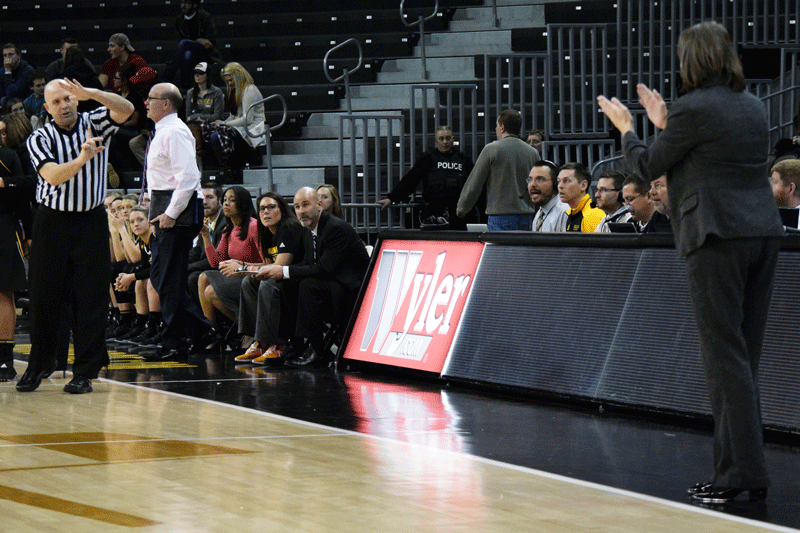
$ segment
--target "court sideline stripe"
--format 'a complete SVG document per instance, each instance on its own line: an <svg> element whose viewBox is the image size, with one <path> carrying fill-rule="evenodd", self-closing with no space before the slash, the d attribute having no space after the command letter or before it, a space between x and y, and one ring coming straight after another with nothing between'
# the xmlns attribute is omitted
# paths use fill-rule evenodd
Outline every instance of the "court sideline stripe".
<svg viewBox="0 0 800 533"><path fill-rule="evenodd" d="M319 429L324 429L342 434L369 438L396 444L410 445L419 448L463 456L467 456L478 462L530 474L547 479L558 481L658 504L738 523L755 526L768 530L786 533L798 533L800 530L741 517L643 494L551 473L527 467L502 462L468 453L444 449L417 443L402 441L385 437L332 427L316 423L291 418L285 416L203 398L199 398L153 388L138 384L115 381L107 378L98 378L98 380L137 389L144 389L185 399L221 406L286 422L291 422Z"/></svg>

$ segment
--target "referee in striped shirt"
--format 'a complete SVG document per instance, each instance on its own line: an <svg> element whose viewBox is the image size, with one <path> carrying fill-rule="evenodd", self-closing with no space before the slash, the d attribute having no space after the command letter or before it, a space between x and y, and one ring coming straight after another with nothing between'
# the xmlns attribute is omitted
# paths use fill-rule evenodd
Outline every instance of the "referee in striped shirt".
<svg viewBox="0 0 800 533"><path fill-rule="evenodd" d="M72 306L74 321L72 325L75 356L72 381L63 388L68 393L86 393L92 390L91 381L109 361L104 335L109 295L110 250L107 217L102 204L106 193L108 154L107 149L112 136L134 111L133 105L120 95L81 86L77 81L52 80L45 88L45 108L54 119L32 134L27 143L32 162L38 173L36 200L40 205L34 221L29 266L30 325L32 347L27 370L16 385L17 391L32 392L56 367L58 321L66 320L65 306ZM96 100L101 106L89 112L77 113L78 102Z"/></svg>

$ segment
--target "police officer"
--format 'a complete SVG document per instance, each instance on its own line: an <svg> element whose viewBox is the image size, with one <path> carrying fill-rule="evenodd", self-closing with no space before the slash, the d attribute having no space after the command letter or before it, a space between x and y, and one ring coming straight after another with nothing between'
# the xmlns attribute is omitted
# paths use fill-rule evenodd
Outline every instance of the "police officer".
<svg viewBox="0 0 800 533"><path fill-rule="evenodd" d="M443 217L449 221L449 229L466 230L466 222L473 222L472 217L460 218L456 216L456 205L464 183L474 164L464 153L453 149L453 135L450 126L440 126L436 132L435 147L424 154L391 192L383 199L377 202L383 209L392 204L404 201L415 191L419 183L422 182L422 199L423 203L422 216L423 221L431 217Z"/></svg>

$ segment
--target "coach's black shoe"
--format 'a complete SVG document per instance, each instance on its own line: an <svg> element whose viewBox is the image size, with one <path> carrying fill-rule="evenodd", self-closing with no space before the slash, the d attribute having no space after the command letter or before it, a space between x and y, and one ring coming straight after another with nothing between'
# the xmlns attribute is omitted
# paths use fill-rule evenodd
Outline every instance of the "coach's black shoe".
<svg viewBox="0 0 800 533"><path fill-rule="evenodd" d="M760 488L752 489L732 487L716 487L712 485L702 491L697 492L691 495L692 501L709 504L726 504L733 503L738 495L746 491L749 492L749 501L761 501L766 499L767 493L767 488Z"/></svg>
<svg viewBox="0 0 800 533"><path fill-rule="evenodd" d="M688 488L686 492L691 495L700 492L705 492L713 487L713 482L709 481L707 482L700 482Z"/></svg>
<svg viewBox="0 0 800 533"><path fill-rule="evenodd" d="M80 375L76 375L70 382L65 385L63 390L68 393L75 394L83 394L92 392L92 387L91 380L84 376Z"/></svg>
<svg viewBox="0 0 800 533"><path fill-rule="evenodd" d="M57 364L55 359L50 366L44 370L38 371L28 368L17 383L16 386L16 390L20 392L31 392L36 390L39 386L43 378L48 377L54 372Z"/></svg>

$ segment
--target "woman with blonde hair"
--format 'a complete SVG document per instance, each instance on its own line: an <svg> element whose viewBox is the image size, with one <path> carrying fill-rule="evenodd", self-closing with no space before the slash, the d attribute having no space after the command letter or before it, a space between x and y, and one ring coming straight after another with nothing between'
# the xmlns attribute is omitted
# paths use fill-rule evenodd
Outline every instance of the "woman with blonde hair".
<svg viewBox="0 0 800 533"><path fill-rule="evenodd" d="M226 85L227 90L225 102L225 119L201 124L203 141L210 144L222 168L239 168L253 157L253 149L266 143L265 128L265 117L263 104L256 105L248 117L251 125L249 131L258 137L251 137L245 130L245 114L250 106L263 99L261 92L255 85L252 77L241 64L233 62L228 64L221 70L221 75Z"/></svg>
<svg viewBox="0 0 800 533"><path fill-rule="evenodd" d="M322 209L329 212L340 219L344 219L344 216L338 191L335 186L328 184L322 184L317 187L317 194L318 200Z"/></svg>

